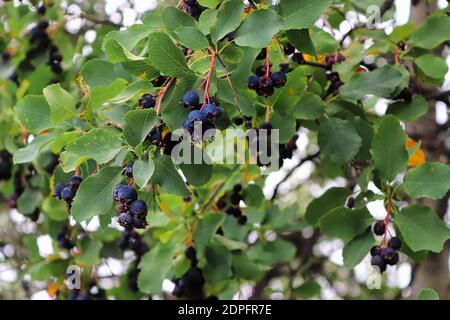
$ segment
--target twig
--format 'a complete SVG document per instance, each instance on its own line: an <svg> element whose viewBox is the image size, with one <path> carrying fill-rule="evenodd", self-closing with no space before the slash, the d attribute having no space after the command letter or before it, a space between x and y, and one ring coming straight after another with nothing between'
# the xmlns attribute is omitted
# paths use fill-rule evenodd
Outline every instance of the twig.
<svg viewBox="0 0 450 320"><path fill-rule="evenodd" d="M161 104L164 97L167 91L175 79L176 78L171 78L159 93L158 92L159 98L157 102L156 109L157 115L159 115L161 107Z"/></svg>
<svg viewBox="0 0 450 320"><path fill-rule="evenodd" d="M317 152L304 158L287 174L286 175L276 186L273 193L271 200L274 200L277 196L279 187L292 176L295 171L306 162L311 161L320 155L320 151Z"/></svg>

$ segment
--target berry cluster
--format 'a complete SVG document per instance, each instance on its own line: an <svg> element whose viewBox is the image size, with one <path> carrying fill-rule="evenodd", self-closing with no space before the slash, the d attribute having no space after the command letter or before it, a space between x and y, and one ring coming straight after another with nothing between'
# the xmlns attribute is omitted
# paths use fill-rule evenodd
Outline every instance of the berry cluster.
<svg viewBox="0 0 450 320"><path fill-rule="evenodd" d="M195 17L199 17L202 12L203 12L205 8L200 5L197 1L198 0L183 0L180 5L180 9L189 15Z"/></svg>
<svg viewBox="0 0 450 320"><path fill-rule="evenodd" d="M248 79L247 85L250 90L254 90L260 96L267 98L273 95L275 91L275 88L280 88L284 87L287 81L286 74L282 71L272 72L271 68L266 55L266 64L260 66L255 69L255 74L250 76ZM261 55L264 51L267 56L266 49L265 48L257 58L265 57Z"/></svg>
<svg viewBox="0 0 450 320"><path fill-rule="evenodd" d="M279 166L282 167L286 159L291 159L293 156L293 154L297 149L298 148L296 143L298 138L298 134L296 134L285 144L281 144L279 147L280 156L279 161L280 161Z"/></svg>
<svg viewBox="0 0 450 320"><path fill-rule="evenodd" d="M337 72L327 71L326 74L327 79L330 81L330 84L327 91L327 95L335 95L339 93L339 90L342 85L344 85L344 84L340 78L339 74Z"/></svg>
<svg viewBox="0 0 450 320"><path fill-rule="evenodd" d="M62 200L66 202L66 206L69 211L70 211L72 202L77 192L80 185L83 180L80 176L76 175L71 178L67 184L59 183L56 184L54 188L54 195L58 200Z"/></svg>
<svg viewBox="0 0 450 320"><path fill-rule="evenodd" d="M70 250L75 246L72 242L71 239L71 228L67 225L63 225L63 226L57 235L57 239L59 248Z"/></svg>
<svg viewBox="0 0 450 320"><path fill-rule="evenodd" d="M163 153L170 156L174 147L180 143L180 139L178 136L174 135L169 131L165 129L164 123L162 123L152 128L152 129L147 136L146 140L159 148L163 148Z"/></svg>
<svg viewBox="0 0 450 320"><path fill-rule="evenodd" d="M204 295L203 288L205 282L202 271L197 265L198 262L195 247L189 246L185 251L185 255L187 259L191 261L191 266L185 274L180 278L175 280L175 287L173 291L173 295L179 298L184 297L188 299L197 300L204 299Z"/></svg>
<svg viewBox="0 0 450 320"><path fill-rule="evenodd" d="M196 135L198 134L202 136L203 140L206 141L210 140L213 137L209 136L203 136L204 133L208 130L215 129L214 122L220 118L222 114L222 110L218 104L218 101L214 98L208 98L208 103L204 103L202 107L200 107L200 99L198 95L195 91L189 91L184 94L183 100L184 106L192 111L189 113L187 118L183 124L183 128L190 134L194 141L198 141L202 138ZM201 125L202 131L197 133L196 126Z"/></svg>
<svg viewBox="0 0 450 320"><path fill-rule="evenodd" d="M393 266L399 262L399 255L398 251L401 246L401 240L397 237L392 237L388 242L386 247L378 245L371 248L370 253L372 257L371 262L372 265L378 268L382 274L386 269L387 265Z"/></svg>
<svg viewBox="0 0 450 320"><path fill-rule="evenodd" d="M28 34L28 38L30 43L32 44L36 44L38 48L47 48L51 41L46 31L46 30L49 26L49 25L48 21L44 20L42 20L38 22L36 26L31 29Z"/></svg>
<svg viewBox="0 0 450 320"><path fill-rule="evenodd" d="M240 203L243 198L241 193L242 189L242 184L236 184L233 188L232 193L229 198L229 199L231 205L224 211L229 215L235 217L240 225L245 225L247 222L247 216L243 215L242 211L240 207ZM227 194L225 194L217 201L216 206L219 210L223 210L226 206L227 208L228 198Z"/></svg>
<svg viewBox="0 0 450 320"><path fill-rule="evenodd" d="M125 250L129 250L133 251L138 259L149 250L149 248L147 244L143 241L141 236L134 230L125 230L118 242L117 244L120 249Z"/></svg>
<svg viewBox="0 0 450 320"><path fill-rule="evenodd" d="M144 109L147 109L154 108L156 104L156 101L153 95L149 94L144 94L139 100L138 102L140 107Z"/></svg>
<svg viewBox="0 0 450 320"><path fill-rule="evenodd" d="M0 181L5 180L5 181L10 179L12 175L12 158L11 154L7 151L6 150L2 150L1 152L0 150Z"/></svg>

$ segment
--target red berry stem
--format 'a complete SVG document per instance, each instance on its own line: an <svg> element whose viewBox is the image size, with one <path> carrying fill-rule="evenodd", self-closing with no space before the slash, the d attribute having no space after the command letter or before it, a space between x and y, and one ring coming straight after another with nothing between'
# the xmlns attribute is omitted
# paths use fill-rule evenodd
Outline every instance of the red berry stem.
<svg viewBox="0 0 450 320"><path fill-rule="evenodd" d="M78 176L79 176L79 169L77 166L75 169L75 174L73 175Z"/></svg>
<svg viewBox="0 0 450 320"><path fill-rule="evenodd" d="M391 198L389 194L388 198L387 209L387 214L384 221L385 223L385 231L382 243L382 245L386 245L387 241L387 234L389 231L389 222L391 211Z"/></svg>
<svg viewBox="0 0 450 320"><path fill-rule="evenodd" d="M206 83L205 84L204 95L201 109L200 110L201 112L208 101L208 104L210 100L209 95L209 90L210 82L213 70L214 70L216 54L213 50L212 54L209 68L208 73L205 79Z"/></svg>
<svg viewBox="0 0 450 320"><path fill-rule="evenodd" d="M163 88L158 94L159 98L156 105L156 109L157 115L159 115L161 106L161 103L167 91L168 90L175 79L176 78L171 78Z"/></svg>

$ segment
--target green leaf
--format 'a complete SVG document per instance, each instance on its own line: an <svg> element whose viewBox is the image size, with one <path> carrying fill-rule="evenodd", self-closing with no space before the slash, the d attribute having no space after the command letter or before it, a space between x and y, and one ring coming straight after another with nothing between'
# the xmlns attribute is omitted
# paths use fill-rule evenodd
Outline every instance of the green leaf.
<svg viewBox="0 0 450 320"><path fill-rule="evenodd" d="M322 99L318 96L312 93L306 92L301 99L293 109L292 112L296 119L311 120L320 118L324 112L324 105Z"/></svg>
<svg viewBox="0 0 450 320"><path fill-rule="evenodd" d="M155 171L151 181L160 185L162 191L171 194L175 194L181 196L187 196L191 194L185 183L180 175L177 171L172 161L171 157L164 155L157 154L154 160L155 166Z"/></svg>
<svg viewBox="0 0 450 320"><path fill-rule="evenodd" d="M436 47L440 44L446 41L450 40L450 33L447 31L450 30L450 17L444 15L442 16L434 16L427 19L420 27L420 28L413 33L410 38L410 42L415 46L427 49L432 49Z"/></svg>
<svg viewBox="0 0 450 320"><path fill-rule="evenodd" d="M429 250L433 252L438 253L442 251L444 244L450 237L450 230L432 209L423 205L412 205L401 211L395 215L395 222L408 246L415 252L423 250Z"/></svg>
<svg viewBox="0 0 450 320"><path fill-rule="evenodd" d="M216 24L217 18L218 10L214 9L207 9L202 12L202 13L199 18L198 26L202 33L206 35L210 34L210 31L212 27Z"/></svg>
<svg viewBox="0 0 450 320"><path fill-rule="evenodd" d="M49 66L47 65L39 65L27 78L27 79L23 81L29 81L28 94L39 94L43 91L42 90L48 83L52 82L54 75Z"/></svg>
<svg viewBox="0 0 450 320"><path fill-rule="evenodd" d="M186 27L195 27L197 24L193 17L180 10L174 6L167 6L162 12L161 16L165 26L169 31L174 32L179 26Z"/></svg>
<svg viewBox="0 0 450 320"><path fill-rule="evenodd" d="M125 115L124 122L124 135L125 139L130 145L134 147L143 142L146 137L153 127L158 123L159 119L154 109L143 109L141 110L134 110L130 111Z"/></svg>
<svg viewBox="0 0 450 320"><path fill-rule="evenodd" d="M194 73L187 67L184 55L179 48L175 45L170 37L166 34L162 32L156 32L149 35L149 41L148 56L152 65L162 73L162 75L168 76L183 77L190 76Z"/></svg>
<svg viewBox="0 0 450 320"><path fill-rule="evenodd" d="M141 96L149 91L153 88L151 82L143 80L138 80L132 83L131 83L127 86L117 95L114 98L110 99L110 102L116 104L122 104L135 97Z"/></svg>
<svg viewBox="0 0 450 320"><path fill-rule="evenodd" d="M94 159L99 164L105 163L113 159L122 148L121 141L116 131L111 128L94 128L86 134L78 138L66 146L65 151L61 153L60 157L62 161L64 170L67 172L72 171L83 163L89 159Z"/></svg>
<svg viewBox="0 0 450 320"><path fill-rule="evenodd" d="M198 50L208 48L209 44L208 40L202 32L196 27L187 27L179 26L175 31L179 41L183 46L189 48L193 50Z"/></svg>
<svg viewBox="0 0 450 320"><path fill-rule="evenodd" d="M233 252L232 259L232 267L236 277L241 279L252 280L256 280L260 279L263 275L263 269L261 266L250 260L246 254L242 252Z"/></svg>
<svg viewBox="0 0 450 320"><path fill-rule="evenodd" d="M380 122L374 137L371 150L373 157L375 167L379 172L381 178L390 181L395 178L395 176L406 168L408 160L408 154L405 147L406 141L406 135L399 122L393 115L387 115Z"/></svg>
<svg viewBox="0 0 450 320"><path fill-rule="evenodd" d="M294 289L292 293L294 296L303 298L304 299L310 299L321 294L321 287L315 280L311 280L304 283L299 287Z"/></svg>
<svg viewBox="0 0 450 320"><path fill-rule="evenodd" d="M195 163L196 158L196 154L200 155L204 158L203 154L204 150L193 145L187 145L187 148L182 150L190 148L191 152L190 156L186 157L184 162L178 165L186 178L187 182L195 186L201 186L205 184L211 177L212 173L212 165L208 164L203 161L200 163Z"/></svg>
<svg viewBox="0 0 450 320"><path fill-rule="evenodd" d="M351 240L356 236L364 232L373 220L373 219L366 207L359 209L351 209L344 207L339 207L329 212L319 220L319 224L321 232L328 237L342 239L345 243Z"/></svg>
<svg viewBox="0 0 450 320"><path fill-rule="evenodd" d="M245 5L243 1L239 0L231 0L226 2L219 10L217 16L217 21L215 26L211 30L211 36L213 43L217 43L221 39L230 32L234 31L241 23L241 18L244 12Z"/></svg>
<svg viewBox="0 0 450 320"><path fill-rule="evenodd" d="M95 216L106 214L111 210L114 205L113 196L114 188L122 179L121 175L122 169L119 167L105 167L96 174L88 177L82 181L74 199L72 205L71 213L72 213L74 219L79 222L90 219Z"/></svg>
<svg viewBox="0 0 450 320"><path fill-rule="evenodd" d="M231 253L228 249L221 245L212 245L205 248L205 256L206 262L205 266L203 270L205 279L209 283L214 284L227 279L231 278L232 274L231 269Z"/></svg>
<svg viewBox="0 0 450 320"><path fill-rule="evenodd" d="M37 158L41 149L43 148L54 140L56 135L51 133L50 134L40 135L35 138L30 144L18 150L14 153L13 158L14 164L18 164L30 162Z"/></svg>
<svg viewBox="0 0 450 320"><path fill-rule="evenodd" d="M171 243L165 244L157 243L150 251L143 255L139 264L141 271L138 278L138 287L141 292L148 294L159 294L161 291L162 283L172 266L172 261L175 254L175 248Z"/></svg>
<svg viewBox="0 0 450 320"><path fill-rule="evenodd" d="M320 125L318 140L321 152L335 162L340 163L344 163L355 157L358 153L361 147L362 140L358 133L350 121L336 118L333 118L322 121Z"/></svg>
<svg viewBox="0 0 450 320"><path fill-rule="evenodd" d="M420 293L418 297L419 300L438 300L440 299L438 294L435 290L428 288L424 288Z"/></svg>
<svg viewBox="0 0 450 320"><path fill-rule="evenodd" d="M83 238L81 241L81 255L77 256L75 259L76 264L81 266L88 267L92 267L100 262L100 252L103 246L101 241L88 238Z"/></svg>
<svg viewBox="0 0 450 320"><path fill-rule="evenodd" d="M237 30L235 40L234 40L237 45L255 48L262 48L267 46L271 42L272 38L283 26L283 22L279 15L273 10L268 9L266 10L256 10L252 12Z"/></svg>
<svg viewBox="0 0 450 320"><path fill-rule="evenodd" d="M294 30L288 30L286 33L289 42L297 49L301 52L309 55L316 56L317 54L316 50L310 36L309 30L305 28L306 29Z"/></svg>
<svg viewBox="0 0 450 320"><path fill-rule="evenodd" d="M36 189L34 189L30 187L26 187L24 191L20 196L17 201L17 210L21 213L27 215L32 214L41 202L43 198L43 197L40 191Z"/></svg>
<svg viewBox="0 0 450 320"><path fill-rule="evenodd" d="M250 247L247 251L248 256L251 260L262 263L269 266L280 262L290 262L294 258L296 251L296 247L290 242L279 237L278 237L273 241L267 241L263 243L258 243Z"/></svg>
<svg viewBox="0 0 450 320"><path fill-rule="evenodd" d="M51 122L54 124L58 124L63 122L75 116L76 115L76 111L75 107L77 102L74 97L60 86L60 84L53 84L48 86L43 89L43 93L50 107L50 112Z"/></svg>
<svg viewBox="0 0 450 320"><path fill-rule="evenodd" d="M423 72L423 74L430 78L441 80L443 81L445 76L448 71L448 67L446 61L440 57L436 56L432 54L425 54L415 59L415 63L418 68Z"/></svg>
<svg viewBox="0 0 450 320"><path fill-rule="evenodd" d="M245 250L249 247L248 246L245 242L242 242L226 238L226 237L216 234L212 237L214 238L214 242L222 245L231 251L236 250Z"/></svg>
<svg viewBox="0 0 450 320"><path fill-rule="evenodd" d="M285 21L284 30L294 29L302 29L311 27L319 18L325 10L332 2L332 0L282 0L278 6L280 15Z"/></svg>
<svg viewBox="0 0 450 320"><path fill-rule="evenodd" d="M370 250L375 244L376 242L374 238L370 227L365 232L357 236L345 245L343 252L344 266L347 268L352 269L362 261L367 255Z"/></svg>
<svg viewBox="0 0 450 320"><path fill-rule="evenodd" d="M311 226L316 226L320 219L320 218L324 216L329 212L337 207L341 206L345 204L347 198L351 195L351 191L347 188L335 187L326 191L323 195L318 198L311 201L306 210L305 215L305 219Z"/></svg>
<svg viewBox="0 0 450 320"><path fill-rule="evenodd" d="M313 34L312 33L311 39L315 49L318 53L320 53L325 54L323 53L329 54L333 53L337 50L339 46L339 42L331 35L328 33L324 31L318 31Z"/></svg>
<svg viewBox="0 0 450 320"><path fill-rule="evenodd" d="M18 102L14 108L14 110L22 124L32 133L37 133L40 131L51 128L52 124L50 120L50 108L43 96L38 96L28 95L23 99Z"/></svg>
<svg viewBox="0 0 450 320"><path fill-rule="evenodd" d="M350 100L358 100L369 94L379 97L389 97L403 81L402 73L394 67L390 65L385 65L385 66L370 72L359 73L351 79L348 83L341 87L340 91L343 98Z"/></svg>
<svg viewBox="0 0 450 320"><path fill-rule="evenodd" d="M409 195L414 198L421 198L440 199L444 197L450 188L450 166L443 163L433 162L435 163L428 163L413 169L409 170L404 178L403 185L404 189L407 193Z"/></svg>
<svg viewBox="0 0 450 320"><path fill-rule="evenodd" d="M102 60L98 59L93 59L86 62L82 67L80 72L84 80L88 86L92 89L99 86L110 86L116 79L119 75L116 70L113 64L107 61Z"/></svg>
<svg viewBox="0 0 450 320"><path fill-rule="evenodd" d="M421 96L415 96L411 102L409 103L402 101L398 101L390 105L389 106L386 113L396 116L399 120L408 122L413 121L419 118L427 113L428 109L428 102Z"/></svg>
<svg viewBox="0 0 450 320"><path fill-rule="evenodd" d="M194 232L193 238L195 243L200 244L208 244L219 227L225 220L225 216L221 214L209 214L204 217L198 220L197 225Z"/></svg>
<svg viewBox="0 0 450 320"><path fill-rule="evenodd" d="M136 160L133 164L133 176L136 183L139 187L144 188L147 184L152 176L154 172L155 168L154 162L150 159L145 159L147 160Z"/></svg>
<svg viewBox="0 0 450 320"><path fill-rule="evenodd" d="M110 86L102 86L94 87L91 91L91 104L92 108L97 109L103 104L111 100L125 90L126 88L127 81L121 78L117 78Z"/></svg>

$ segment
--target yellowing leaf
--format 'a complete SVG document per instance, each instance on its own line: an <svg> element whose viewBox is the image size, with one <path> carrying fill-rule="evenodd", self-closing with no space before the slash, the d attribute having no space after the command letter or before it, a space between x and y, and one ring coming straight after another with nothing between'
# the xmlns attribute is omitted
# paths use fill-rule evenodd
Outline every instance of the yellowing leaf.
<svg viewBox="0 0 450 320"><path fill-rule="evenodd" d="M420 147L416 149L414 153L409 156L408 162L408 166L411 167L418 167L426 163L425 154L423 150ZM406 145L406 149L410 149L414 147L417 143L417 142L412 139L408 137L407 140Z"/></svg>

